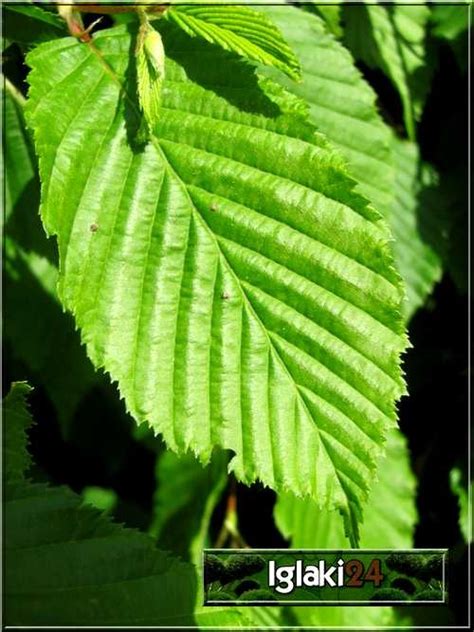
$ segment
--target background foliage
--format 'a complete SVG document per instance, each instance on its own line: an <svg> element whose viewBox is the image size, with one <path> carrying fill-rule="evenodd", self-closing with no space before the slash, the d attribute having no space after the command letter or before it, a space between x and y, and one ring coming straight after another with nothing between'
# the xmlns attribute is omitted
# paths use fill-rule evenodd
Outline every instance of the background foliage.
<svg viewBox="0 0 474 632"><path fill-rule="evenodd" d="M6 622L13 624L126 624L218 626L466 624L468 513L466 312L467 308L467 6L327 5L244 7L175 6L145 26L161 34L166 55L164 79L151 84L147 57L135 72L136 15L105 13L90 45L71 38L53 6L28 5L3 7L5 230L4 242L5 434ZM450 547L450 604L442 608L201 608L200 568L203 545L337 547L354 543L367 547ZM406 326L411 345L404 357L405 387L398 359L407 344ZM97 12L83 14L85 27L97 19ZM152 292L156 282L163 288L161 304ZM118 79L131 97L123 100ZM182 268L180 285L172 275Z"/></svg>

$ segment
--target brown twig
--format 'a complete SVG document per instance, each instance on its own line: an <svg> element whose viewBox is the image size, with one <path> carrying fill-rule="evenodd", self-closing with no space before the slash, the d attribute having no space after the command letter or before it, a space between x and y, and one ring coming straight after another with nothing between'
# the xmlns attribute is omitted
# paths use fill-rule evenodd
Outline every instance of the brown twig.
<svg viewBox="0 0 474 632"><path fill-rule="evenodd" d="M74 4L74 8L78 11L84 13L89 13L112 14L135 12L142 6L149 13L160 14L167 10L169 5L160 5L152 4L136 5L132 4L124 5L113 5L93 4L89 4Z"/></svg>
<svg viewBox="0 0 474 632"><path fill-rule="evenodd" d="M238 528L237 499L237 486L235 478L233 476L231 479L225 514L222 526L217 537L215 544L215 548L223 548L227 541L229 540L231 548L250 548L241 535Z"/></svg>

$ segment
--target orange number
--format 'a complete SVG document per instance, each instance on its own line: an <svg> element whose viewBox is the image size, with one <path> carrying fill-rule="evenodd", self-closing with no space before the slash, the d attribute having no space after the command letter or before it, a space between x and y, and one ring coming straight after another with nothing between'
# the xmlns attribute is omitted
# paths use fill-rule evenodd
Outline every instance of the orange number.
<svg viewBox="0 0 474 632"><path fill-rule="evenodd" d="M373 559L370 564L364 577L364 581L372 581L375 587L379 587L384 579L384 576L381 571L381 563L380 559Z"/></svg>
<svg viewBox="0 0 474 632"><path fill-rule="evenodd" d="M346 586L351 587L359 587L363 586L364 581L360 579L364 571L364 567L362 563L358 560L353 559L346 563L345 568L345 573L350 576Z"/></svg>

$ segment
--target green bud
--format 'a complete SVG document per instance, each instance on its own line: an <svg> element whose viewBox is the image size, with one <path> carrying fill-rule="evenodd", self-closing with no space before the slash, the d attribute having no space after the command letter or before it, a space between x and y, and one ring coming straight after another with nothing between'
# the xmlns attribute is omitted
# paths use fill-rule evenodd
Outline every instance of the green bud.
<svg viewBox="0 0 474 632"><path fill-rule="evenodd" d="M157 74L159 78L163 79L165 72L165 53L161 37L159 33L150 27L150 29L145 36L144 43L144 49L149 62Z"/></svg>
<svg viewBox="0 0 474 632"><path fill-rule="evenodd" d="M136 55L137 75L138 93L140 106L143 113L148 131L152 131L158 120L161 103L161 90L165 72L165 55L163 45L160 34L156 31L145 21L140 28L137 43Z"/></svg>

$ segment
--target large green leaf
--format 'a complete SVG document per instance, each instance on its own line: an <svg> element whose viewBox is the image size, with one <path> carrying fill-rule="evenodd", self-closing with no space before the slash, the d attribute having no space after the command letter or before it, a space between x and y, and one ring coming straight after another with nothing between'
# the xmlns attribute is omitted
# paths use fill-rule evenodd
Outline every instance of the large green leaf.
<svg viewBox="0 0 474 632"><path fill-rule="evenodd" d="M432 199L420 200L423 189L434 184L428 179L426 169L421 166L415 146L395 140L389 127L382 120L376 108L376 95L357 69L349 52L328 33L319 19L292 7L264 8L280 28L301 61L304 80L297 85L274 75L281 83L308 102L310 119L328 137L347 159L351 172L359 183L359 189L388 220L394 236L394 253L397 266L405 282L407 298L403 309L408 319L423 302L440 276L441 268L439 259L426 242L424 234L425 224L437 213Z"/></svg>
<svg viewBox="0 0 474 632"><path fill-rule="evenodd" d="M409 137L413 140L415 136L415 122L420 116L429 86L430 72L430 65L427 60L426 34L430 13L428 7L423 4L412 4L408 5L398 4L383 6L375 4L369 4L362 6L345 6L345 38L349 47L356 57L362 60L368 65L382 70L389 78L399 93L403 108L405 126Z"/></svg>
<svg viewBox="0 0 474 632"><path fill-rule="evenodd" d="M406 342L400 311L401 293L384 221L353 188L342 161L308 123L293 115L294 101L267 80L258 81L251 69L208 44L189 38L167 22L159 24L168 54L162 109L152 142L141 148L132 142L139 123L131 90L124 100L119 82L131 76L129 52L135 46L124 26L97 35L93 49L69 39L43 45L30 54L29 124L34 129L42 182L42 217L48 232L58 235L61 264L59 290L64 306L74 313L94 365L105 368L118 383L127 405L138 422L148 421L175 452L191 450L205 463L216 444L235 453L230 466L245 483L259 479L275 489L313 495L322 506L337 506L356 523L388 429L396 422L395 402L405 390L398 363Z"/></svg>
<svg viewBox="0 0 474 632"><path fill-rule="evenodd" d="M191 36L203 37L206 41L216 44L226 50L231 51L251 60L275 67L296 79L301 75L298 61L294 54L283 38L280 32L266 16L247 7L223 5L176 5L168 9L164 14L165 18L170 19Z"/></svg>
<svg viewBox="0 0 474 632"><path fill-rule="evenodd" d="M399 431L394 429L389 436L386 455L379 467L379 479L372 489L364 514L364 523L361 527L361 547L371 549L412 548L414 529L417 517L415 502L415 479L410 467L406 441ZM301 500L287 494L279 498L275 510L276 521L283 534L289 539L293 548L317 548L340 549L347 548L349 544L337 516L332 512L320 511L314 502ZM394 625L398 622L392 609L384 607L373 608L359 607L340 608L326 607L315 607L311 608L294 608L300 625L337 626L371 626Z"/></svg>
<svg viewBox="0 0 474 632"><path fill-rule="evenodd" d="M4 488L4 509L5 527L4 622L9 625L192 625L195 594L195 580L193 568L156 549L148 536L112 523L105 515L82 503L81 498L66 488L54 488L26 481L23 476L28 466L26 447L26 429L31 420L24 401L29 388L23 383L16 383L4 402L4 425L6 436L6 484Z"/></svg>

